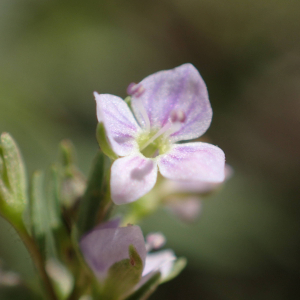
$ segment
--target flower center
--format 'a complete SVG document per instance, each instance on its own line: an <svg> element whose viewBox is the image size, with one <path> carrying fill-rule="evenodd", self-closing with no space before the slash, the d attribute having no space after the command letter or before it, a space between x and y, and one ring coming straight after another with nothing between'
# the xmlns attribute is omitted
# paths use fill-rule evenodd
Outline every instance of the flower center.
<svg viewBox="0 0 300 300"><path fill-rule="evenodd" d="M151 130L150 132L146 131L142 133L138 139L139 149L142 154L147 157L155 157L158 155L166 153L170 148L170 143L169 139L170 135L179 130L186 118L184 112L180 110L173 110L170 115L168 122L164 126L158 130Z"/></svg>

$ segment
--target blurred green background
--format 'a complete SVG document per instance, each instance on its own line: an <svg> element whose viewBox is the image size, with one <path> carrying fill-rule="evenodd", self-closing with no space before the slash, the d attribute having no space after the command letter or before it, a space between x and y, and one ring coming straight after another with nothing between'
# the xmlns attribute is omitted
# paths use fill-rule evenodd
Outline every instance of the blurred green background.
<svg viewBox="0 0 300 300"><path fill-rule="evenodd" d="M300 196L300 37L300 0L294 0L123 0L0 0L0 132L9 131L19 143L30 175L36 169L44 169L57 159L57 145L64 138L70 138L78 149L79 165L86 174L98 146L95 138L96 118L92 92L109 93L125 97L126 86L132 81L137 82L154 72L175 67L186 62L192 62L200 72L207 84L214 113L213 122L206 136L225 151L228 163L235 169L234 175L218 194L204 200L202 215L194 225L185 225L163 210L145 220L142 225L144 232L163 231L168 239L168 247L173 247L177 254L188 257L188 266L178 278L160 287L151 299L255 300L264 299L300 299L299 281L300 263ZM0 219L0 256L7 266L27 276L33 276L33 269L29 257L13 230L6 222ZM21 294L10 288L0 288L0 299L32 299L24 290Z"/></svg>

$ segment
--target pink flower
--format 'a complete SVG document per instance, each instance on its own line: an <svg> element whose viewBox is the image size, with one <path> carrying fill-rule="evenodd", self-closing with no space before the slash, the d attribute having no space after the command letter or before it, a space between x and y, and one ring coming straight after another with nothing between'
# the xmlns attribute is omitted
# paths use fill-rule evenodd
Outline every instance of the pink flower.
<svg viewBox="0 0 300 300"><path fill-rule="evenodd" d="M171 274L176 257L172 250L167 249L153 253L146 253L148 251L162 247L164 238L161 234L157 233L147 236L147 244L146 244L141 230L139 226L130 225L126 227L119 227L120 220L117 219L106 222L95 228L84 236L80 241L80 248L85 259L91 270L93 271L100 283L104 283L108 275L109 269L116 263L129 258L129 247L132 245L139 255L142 262L142 270L140 279L136 286L136 289L142 285L157 272L161 272L161 281L163 281Z"/></svg>
<svg viewBox="0 0 300 300"><path fill-rule="evenodd" d="M193 65L185 64L174 69L155 73L147 77L137 84L131 84L128 88L128 92L131 96L132 113L125 101L114 95L94 93L97 105L97 115L98 121L104 124L107 139L112 149L119 157L113 164L111 170L111 197L115 204L123 204L133 202L150 191L156 183L158 169L163 176L171 180L188 181L222 182L224 178L225 155L221 149L208 143L197 142L176 144L176 142L190 140L200 137L210 127L212 112L205 83Z"/></svg>

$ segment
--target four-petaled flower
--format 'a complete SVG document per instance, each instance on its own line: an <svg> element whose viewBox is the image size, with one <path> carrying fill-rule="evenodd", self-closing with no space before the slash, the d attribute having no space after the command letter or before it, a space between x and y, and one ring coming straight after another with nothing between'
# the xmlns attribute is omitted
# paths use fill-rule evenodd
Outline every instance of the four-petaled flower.
<svg viewBox="0 0 300 300"><path fill-rule="evenodd" d="M125 204L136 200L151 190L157 181L157 168L163 176L171 180L217 182L222 182L224 178L225 155L221 149L208 143L197 142L176 144L176 142L190 140L200 137L210 126L212 116L212 112L205 83L194 66L190 64L184 64L174 69L155 73L147 77L137 84L130 84L127 91L131 98L131 105L134 115L125 101L115 95L94 93L97 105L97 115L98 121L103 123L106 132L106 136L111 148L120 157L114 161L111 170L111 197L115 204Z"/></svg>

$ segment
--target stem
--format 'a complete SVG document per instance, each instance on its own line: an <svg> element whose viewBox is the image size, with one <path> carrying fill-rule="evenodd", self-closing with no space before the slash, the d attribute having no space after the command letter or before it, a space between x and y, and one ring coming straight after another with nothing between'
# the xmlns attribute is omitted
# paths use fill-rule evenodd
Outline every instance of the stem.
<svg viewBox="0 0 300 300"><path fill-rule="evenodd" d="M28 234L23 224L22 226L14 227L18 230L19 235L27 248L37 269L44 284L45 289L47 293L46 293L49 300L57 300L57 297L50 278L49 277L46 271L45 266L44 260L35 242L32 237Z"/></svg>

